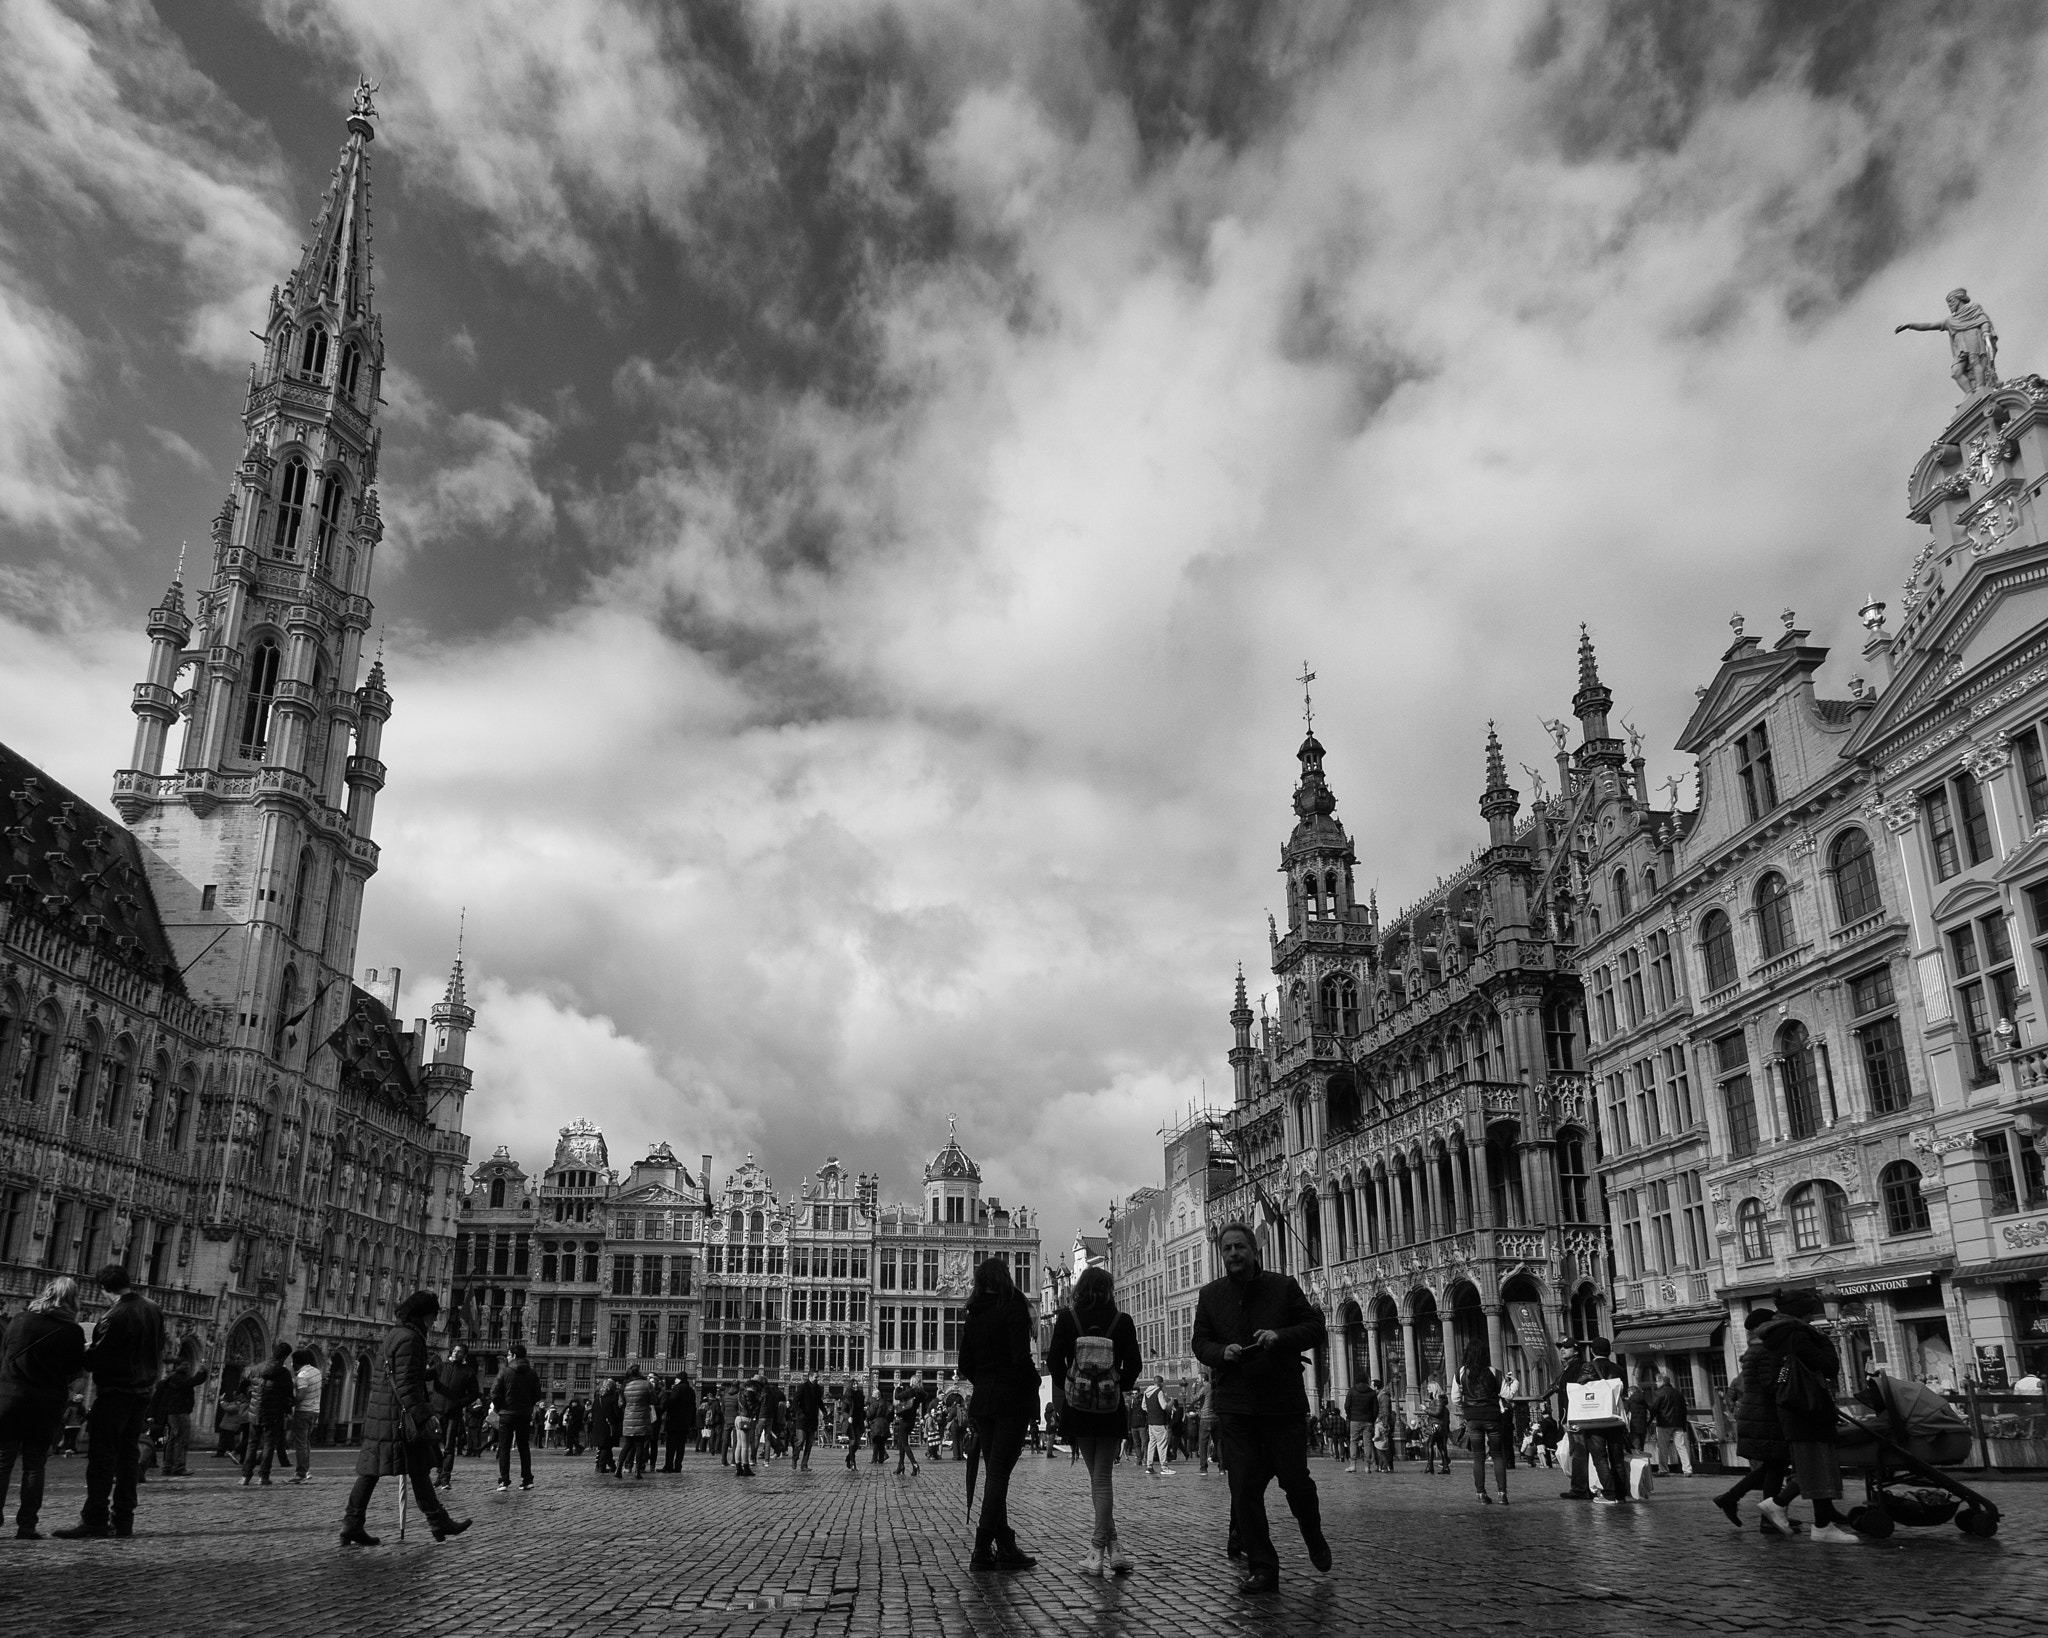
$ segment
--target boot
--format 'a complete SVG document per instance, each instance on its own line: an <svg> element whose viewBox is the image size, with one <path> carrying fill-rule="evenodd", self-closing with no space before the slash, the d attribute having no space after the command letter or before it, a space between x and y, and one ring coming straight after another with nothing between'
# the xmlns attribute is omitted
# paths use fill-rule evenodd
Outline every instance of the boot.
<svg viewBox="0 0 2048 1638"><path fill-rule="evenodd" d="M991 1532L985 1527L977 1530L973 1552L969 1562L969 1570L977 1572L993 1572L997 1567Z"/></svg>
<svg viewBox="0 0 2048 1638"><path fill-rule="evenodd" d="M1005 1572L1015 1572L1033 1568L1037 1562L1034 1556L1023 1553L1017 1542L1013 1531L1002 1531L996 1538L994 1556L995 1568Z"/></svg>
<svg viewBox="0 0 2048 1638"><path fill-rule="evenodd" d="M439 1542L462 1533L470 1528L472 1521L467 1519L457 1520L445 1513L429 1522L434 1541Z"/></svg>
<svg viewBox="0 0 2048 1638"><path fill-rule="evenodd" d="M380 1545L380 1539L367 1533L360 1522L348 1522L342 1529L339 1539L342 1546L371 1547Z"/></svg>

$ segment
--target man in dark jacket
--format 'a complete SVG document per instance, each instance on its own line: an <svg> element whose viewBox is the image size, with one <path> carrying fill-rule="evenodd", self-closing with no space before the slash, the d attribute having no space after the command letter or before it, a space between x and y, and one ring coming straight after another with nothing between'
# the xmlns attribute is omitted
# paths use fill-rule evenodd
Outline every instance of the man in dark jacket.
<svg viewBox="0 0 2048 1638"><path fill-rule="evenodd" d="M815 1442L824 1401L824 1390L814 1374L807 1373L791 1394L790 1402L795 1428L790 1450L792 1469L808 1470L811 1450Z"/></svg>
<svg viewBox="0 0 2048 1638"><path fill-rule="evenodd" d="M509 1492L512 1448L517 1445L520 1461L522 1491L533 1488L530 1436L534 1410L540 1402L543 1390L539 1377L528 1361L524 1343L510 1344L508 1362L495 1381L492 1393L492 1404L499 1414L497 1450L500 1479L496 1489Z"/></svg>
<svg viewBox="0 0 2048 1638"><path fill-rule="evenodd" d="M197 1388L209 1380L210 1371L204 1368L195 1371L189 1363L179 1360L163 1378L156 1392L153 1409L165 1421L164 1478L189 1476L187 1463L192 1419L196 1406Z"/></svg>
<svg viewBox="0 0 2048 1638"><path fill-rule="evenodd" d="M1234 1544L1243 1548L1249 1572L1238 1588L1247 1595L1278 1590L1278 1559L1266 1517L1264 1495L1269 1482L1277 1479L1297 1520L1312 1561L1321 1572L1330 1569L1331 1553L1321 1528L1317 1490L1307 1468L1307 1402L1299 1356L1326 1341L1326 1323L1291 1277L1261 1271L1251 1229L1237 1222L1222 1229L1217 1240L1226 1275L1201 1289L1192 1330L1192 1353L1212 1371L1211 1404L1219 1420L1223 1460L1230 1482Z"/></svg>
<svg viewBox="0 0 2048 1638"><path fill-rule="evenodd" d="M437 1458L427 1377L427 1329L439 1312L439 1300L432 1292L416 1291L397 1305L397 1322L384 1334L371 1367L370 1390L354 1482L347 1504L340 1540L343 1546L376 1546L380 1540L365 1531L366 1512L380 1476L398 1476L411 1482L414 1496L437 1542L467 1530L471 1521L452 1519L434 1489L433 1478Z"/></svg>
<svg viewBox="0 0 2048 1638"><path fill-rule="evenodd" d="M429 1399L440 1430L440 1464L436 1479L437 1489L451 1488L455 1455L466 1442L466 1419L470 1407L483 1399L477 1371L464 1344L457 1341L450 1350L448 1357L434 1377Z"/></svg>
<svg viewBox="0 0 2048 1638"><path fill-rule="evenodd" d="M78 1284L72 1277L61 1276L51 1282L25 1312L10 1321L0 1339L0 1507L4 1507L8 1481L18 1455L23 1467L21 1495L16 1517L16 1536L24 1540L41 1539L37 1526L43 1497L46 1454L66 1407L69 1385L85 1367L86 1349L78 1323Z"/></svg>
<svg viewBox="0 0 2048 1638"><path fill-rule="evenodd" d="M95 1275L98 1285L116 1300L96 1324L86 1360L96 1391L86 1424L89 1443L86 1498L78 1525L51 1532L66 1539L132 1536L136 1499L138 1446L162 1363L165 1330L160 1309L133 1289L128 1273L120 1264L108 1264Z"/></svg>
<svg viewBox="0 0 2048 1638"><path fill-rule="evenodd" d="M1356 1472L1359 1454L1363 1450L1369 1454L1371 1431L1378 1418L1378 1398L1371 1385L1363 1380L1355 1380L1345 1393L1344 1416L1349 1431L1349 1453L1346 1471Z"/></svg>
<svg viewBox="0 0 2048 1638"><path fill-rule="evenodd" d="M680 1472L684 1453L695 1430L697 1415L697 1400L695 1390L686 1373L679 1372L664 1400L661 1413L664 1448L664 1472Z"/></svg>
<svg viewBox="0 0 2048 1638"><path fill-rule="evenodd" d="M243 1458L242 1485L250 1485L260 1465L262 1485L270 1485L273 1460L289 1464L288 1423L296 1393L289 1365L291 1344L281 1341L274 1345L270 1360L255 1373L255 1391L252 1405L254 1426Z"/></svg>
<svg viewBox="0 0 2048 1638"><path fill-rule="evenodd" d="M867 1415L866 1395L858 1380L851 1380L846 1384L844 1399L847 1427L847 1439L845 1463L848 1470L853 1470L865 1435Z"/></svg>

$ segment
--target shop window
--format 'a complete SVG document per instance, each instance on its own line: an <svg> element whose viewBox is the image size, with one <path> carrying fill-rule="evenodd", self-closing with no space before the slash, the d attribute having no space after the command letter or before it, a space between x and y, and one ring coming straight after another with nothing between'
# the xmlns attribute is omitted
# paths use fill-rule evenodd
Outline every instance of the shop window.
<svg viewBox="0 0 2048 1638"><path fill-rule="evenodd" d="M1737 1213L1738 1237L1741 1256L1746 1261L1760 1261L1770 1258L1771 1251L1768 1227L1763 1206L1759 1199L1749 1198L1740 1203Z"/></svg>
<svg viewBox="0 0 2048 1638"><path fill-rule="evenodd" d="M1889 1165L1881 1172L1879 1182L1888 1235L1897 1236L1928 1231L1931 1225L1929 1210L1922 1192L1922 1174L1912 1162L1901 1160Z"/></svg>
<svg viewBox="0 0 2048 1638"><path fill-rule="evenodd" d="M1997 1057L2000 1047L1997 1029L2000 1020L2016 1020L2018 987L2009 929L2003 913L1995 912L1947 930L1947 944L1956 998L1956 1010L1969 1044L1967 1066L1973 1088L1994 1084L1998 1080Z"/></svg>

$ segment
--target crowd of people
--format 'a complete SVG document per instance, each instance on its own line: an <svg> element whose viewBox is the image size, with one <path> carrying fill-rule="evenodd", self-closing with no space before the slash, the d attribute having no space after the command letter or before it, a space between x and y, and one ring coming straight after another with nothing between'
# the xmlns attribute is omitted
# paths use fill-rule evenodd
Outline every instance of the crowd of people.
<svg viewBox="0 0 2048 1638"><path fill-rule="evenodd" d="M1010 1480L1025 1448L1066 1449L1085 1474L1082 1569L1090 1575L1127 1576L1137 1564L1116 1526L1114 1468L1128 1458L1150 1476L1173 1477L1177 1460L1219 1466L1230 1484L1227 1554L1245 1562L1240 1591L1258 1595L1277 1587L1280 1567L1264 1500L1277 1481L1317 1569L1332 1566L1309 1456L1320 1451L1354 1472L1391 1473L1403 1459L1448 1476L1459 1449L1482 1504L1508 1503L1507 1474L1516 1461L1567 1470L1566 1499L1626 1508L1644 1499L1659 1472L1695 1469L1688 1402L1668 1373L1630 1385L1605 1338L1580 1345L1552 1393L1530 1395L1474 1341L1448 1383L1429 1381L1414 1408L1373 1380L1312 1411L1299 1361L1326 1341L1323 1319L1291 1277L1262 1270L1251 1231L1232 1223L1217 1236L1224 1275L1201 1289L1190 1340L1203 1375L1179 1394L1146 1368L1136 1328L1105 1268L1085 1269L1055 1322L1046 1358L1052 1405L1043 1420L1031 1311L1000 1258L984 1261L966 1303L954 1385L838 1383L830 1393L814 1373L784 1384L758 1376L701 1389L685 1374L650 1377L634 1364L587 1395L554 1403L518 1342L487 1387L460 1340L438 1355L429 1340L440 1304L428 1291L406 1297L374 1354L362 1437L339 1539L348 1547L378 1546L365 1523L380 1478L402 1479L437 1542L470 1528L446 1507L459 1459L495 1456L499 1491L534 1488L534 1447L594 1453L595 1473L624 1480L680 1471L692 1442L738 1479L775 1460L807 1472L817 1445L843 1446L845 1468L894 1462L897 1476L920 1476L920 1452L966 1461L970 1506L978 1473L986 1476L969 1568L1003 1573L1032 1568L1008 1515ZM168 1479L187 1474L194 1408L208 1372L180 1359L165 1367L164 1319L116 1264L94 1276L110 1303L85 1332L78 1279L58 1276L0 1333L0 1510L20 1466L16 1538L38 1540L48 1455L86 1441L86 1494L78 1523L49 1533L73 1539L133 1534L138 1489L154 1466ZM1755 1494L1763 1532L1788 1538L1804 1531L1789 1510L1802 1496L1812 1505L1812 1540L1853 1543L1834 1440L1838 1354L1813 1324L1818 1300L1796 1293L1748 1315L1746 1348L1726 1406L1749 1471L1714 1502L1739 1529L1742 1498ZM220 1403L216 1453L238 1461L242 1484L306 1481L324 1377L312 1354L283 1342Z"/></svg>

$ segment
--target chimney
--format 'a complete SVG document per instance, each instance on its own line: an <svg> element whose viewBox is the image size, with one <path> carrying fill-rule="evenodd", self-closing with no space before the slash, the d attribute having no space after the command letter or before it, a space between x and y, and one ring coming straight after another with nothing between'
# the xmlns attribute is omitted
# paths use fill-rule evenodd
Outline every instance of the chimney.
<svg viewBox="0 0 2048 1638"><path fill-rule="evenodd" d="M702 1156L701 1183L705 1202L708 1209L713 1205L712 1181L712 1156L707 1153Z"/></svg>

